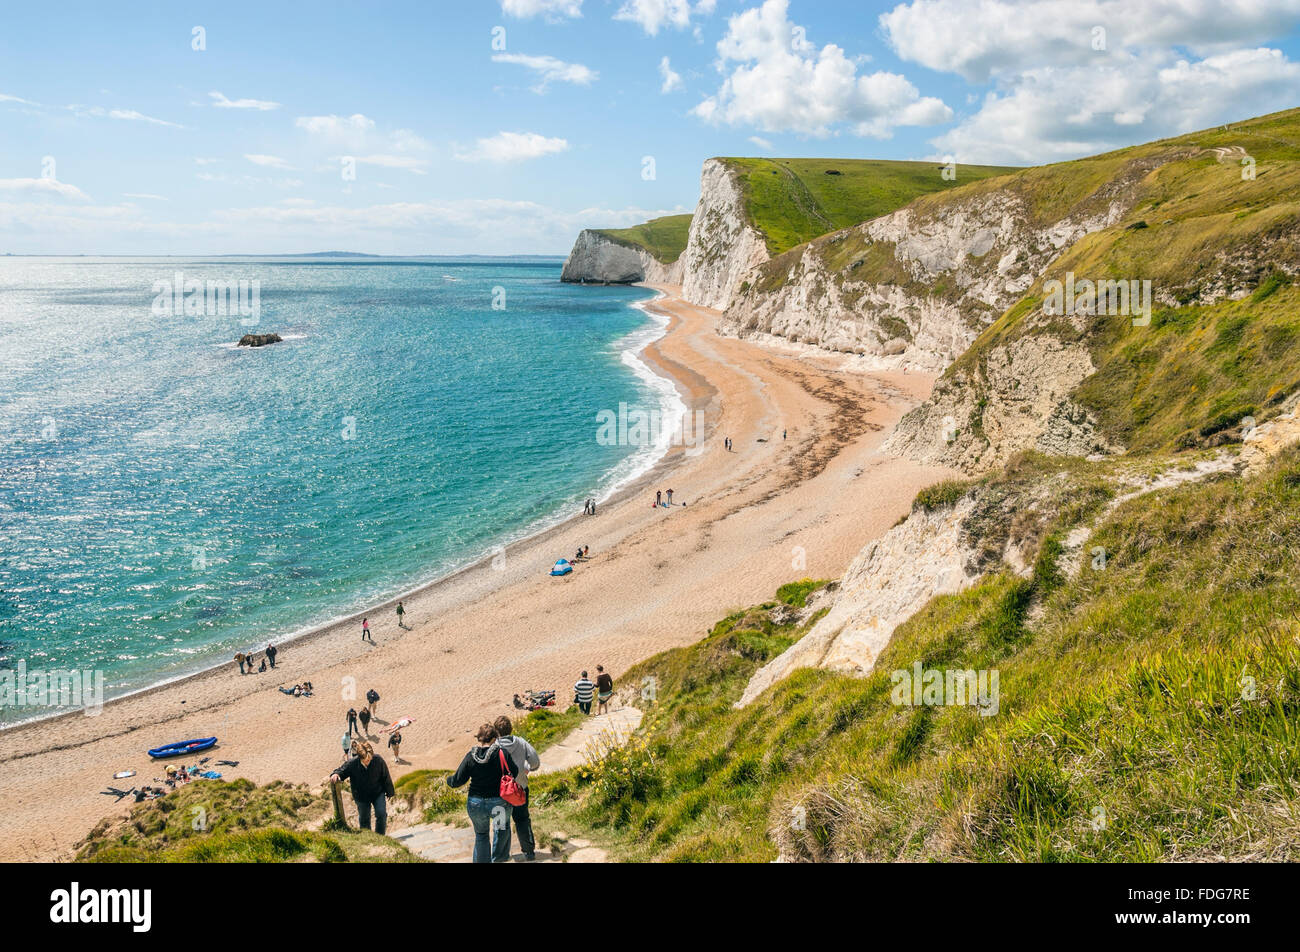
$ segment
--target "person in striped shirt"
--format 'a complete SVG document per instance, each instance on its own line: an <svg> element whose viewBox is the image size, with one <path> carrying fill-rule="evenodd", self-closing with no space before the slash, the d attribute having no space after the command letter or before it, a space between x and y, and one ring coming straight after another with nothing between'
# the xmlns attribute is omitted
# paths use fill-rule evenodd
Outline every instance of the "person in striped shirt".
<svg viewBox="0 0 1300 952"><path fill-rule="evenodd" d="M581 678L575 683L575 702L583 713L589 716L596 687L594 683L588 679L588 672L584 670L581 674Z"/></svg>

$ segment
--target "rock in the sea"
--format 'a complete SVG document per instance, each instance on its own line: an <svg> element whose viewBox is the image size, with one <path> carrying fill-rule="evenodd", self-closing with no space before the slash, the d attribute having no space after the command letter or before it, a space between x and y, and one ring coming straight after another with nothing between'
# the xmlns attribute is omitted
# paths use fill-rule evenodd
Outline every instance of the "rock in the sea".
<svg viewBox="0 0 1300 952"><path fill-rule="evenodd" d="M260 347L265 345L283 341L279 334L271 333L265 334L246 334L238 341L238 346Z"/></svg>

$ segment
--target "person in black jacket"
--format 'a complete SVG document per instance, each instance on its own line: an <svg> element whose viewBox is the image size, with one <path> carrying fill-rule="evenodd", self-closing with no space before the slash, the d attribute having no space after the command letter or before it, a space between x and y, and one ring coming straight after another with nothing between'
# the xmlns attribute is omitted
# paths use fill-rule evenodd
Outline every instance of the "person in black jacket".
<svg viewBox="0 0 1300 952"><path fill-rule="evenodd" d="M344 778L350 781L352 795L357 807L359 825L365 830L370 830L372 806L375 814L375 833L385 835L387 815L386 801L396 794L386 762L374 753L370 743L359 739L353 746L356 756L348 760L330 776L330 781L338 783Z"/></svg>
<svg viewBox="0 0 1300 952"><path fill-rule="evenodd" d="M517 768L496 744L498 735L493 725L484 723L475 734L479 745L467 752L454 774L447 778L448 787L458 788L468 783L467 811L475 832L473 863L509 862L511 847L511 808L500 795L500 786L503 775L516 776ZM489 828L492 832L489 842Z"/></svg>

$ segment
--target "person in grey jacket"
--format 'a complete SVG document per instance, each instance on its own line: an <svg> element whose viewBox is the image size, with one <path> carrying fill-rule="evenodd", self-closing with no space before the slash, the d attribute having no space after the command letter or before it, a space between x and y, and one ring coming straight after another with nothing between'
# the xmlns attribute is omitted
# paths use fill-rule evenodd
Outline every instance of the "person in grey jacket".
<svg viewBox="0 0 1300 952"><path fill-rule="evenodd" d="M540 768L540 758L538 752L526 739L513 735L513 726L509 718L503 715L497 718L493 725L498 735L496 746L506 753L517 770L516 781L524 790L525 802L521 805L512 807L511 811L520 845L523 851L525 861L535 861L535 843L529 810L528 772Z"/></svg>

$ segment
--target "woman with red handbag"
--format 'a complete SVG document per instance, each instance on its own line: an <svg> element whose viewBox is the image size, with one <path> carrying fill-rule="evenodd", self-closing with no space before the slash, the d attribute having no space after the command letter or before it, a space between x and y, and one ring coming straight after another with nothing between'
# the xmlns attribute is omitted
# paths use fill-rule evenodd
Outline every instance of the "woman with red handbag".
<svg viewBox="0 0 1300 952"><path fill-rule="evenodd" d="M497 733L492 724L483 724L476 733L477 746L468 751L455 772L446 779L449 787L458 788L468 783L467 811L475 832L474 863L508 862L510 858L511 838L510 824L512 804L502 797L521 798L522 791L515 782L516 769L510 758L496 745Z"/></svg>

